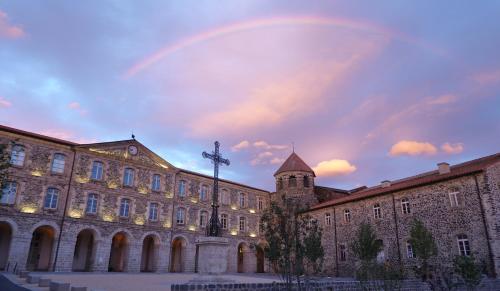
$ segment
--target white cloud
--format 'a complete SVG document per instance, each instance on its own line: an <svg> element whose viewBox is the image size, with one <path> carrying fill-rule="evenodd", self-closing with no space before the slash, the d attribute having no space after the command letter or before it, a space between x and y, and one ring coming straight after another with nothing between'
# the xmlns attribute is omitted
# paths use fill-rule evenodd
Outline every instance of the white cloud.
<svg viewBox="0 0 500 291"><path fill-rule="evenodd" d="M356 166L352 165L349 161L341 159L333 159L331 160L323 161L317 164L313 169L317 176L332 176L347 175L357 170Z"/></svg>
<svg viewBox="0 0 500 291"><path fill-rule="evenodd" d="M267 150L283 150L289 148L289 146L287 145L273 145L261 140L262 141L257 141L253 143L253 146L259 148L263 148Z"/></svg>
<svg viewBox="0 0 500 291"><path fill-rule="evenodd" d="M245 148L248 148L250 145L249 141L245 140L244 140L239 143L231 147L231 151L236 152L241 150Z"/></svg>
<svg viewBox="0 0 500 291"><path fill-rule="evenodd" d="M270 160L270 164L280 164L284 162L286 160L283 158L278 158L276 157Z"/></svg>
<svg viewBox="0 0 500 291"><path fill-rule="evenodd" d="M412 156L425 154L428 155L432 155L437 153L437 148L433 145L431 143L406 140L402 140L393 145L389 153L391 156L408 155Z"/></svg>
<svg viewBox="0 0 500 291"><path fill-rule="evenodd" d="M268 151L264 152L262 152L258 154L255 158L250 161L250 164L254 166L256 165L263 164L267 164L269 159L269 158L273 156L273 153Z"/></svg>
<svg viewBox="0 0 500 291"><path fill-rule="evenodd" d="M451 144L447 142L441 146L441 148L445 153L450 154L457 154L462 152L464 148L462 143L457 143Z"/></svg>

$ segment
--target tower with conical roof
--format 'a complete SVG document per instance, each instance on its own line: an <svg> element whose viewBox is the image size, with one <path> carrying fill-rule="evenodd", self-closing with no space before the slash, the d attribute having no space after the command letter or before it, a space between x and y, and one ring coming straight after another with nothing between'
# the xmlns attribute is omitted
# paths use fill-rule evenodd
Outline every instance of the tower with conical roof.
<svg viewBox="0 0 500 291"><path fill-rule="evenodd" d="M274 176L276 180L276 191L277 197L282 197L283 195L287 198L295 198L301 201L306 205L312 206L318 202L314 194L314 183L315 173L294 151L292 153L275 173Z"/></svg>

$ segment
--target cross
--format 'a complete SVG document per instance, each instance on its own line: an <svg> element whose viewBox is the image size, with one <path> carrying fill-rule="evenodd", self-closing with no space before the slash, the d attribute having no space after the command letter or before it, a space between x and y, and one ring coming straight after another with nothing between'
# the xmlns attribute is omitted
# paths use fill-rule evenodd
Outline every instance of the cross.
<svg viewBox="0 0 500 291"><path fill-rule="evenodd" d="M215 151L212 152L212 154L205 152L202 153L203 158L207 158L213 161L214 167L214 177L212 207L212 212L207 229L207 236L219 236L221 227L220 222L218 216L218 180L219 164L224 164L229 166L231 162L227 159L222 158L219 152L219 148L220 144L218 141L215 141Z"/></svg>

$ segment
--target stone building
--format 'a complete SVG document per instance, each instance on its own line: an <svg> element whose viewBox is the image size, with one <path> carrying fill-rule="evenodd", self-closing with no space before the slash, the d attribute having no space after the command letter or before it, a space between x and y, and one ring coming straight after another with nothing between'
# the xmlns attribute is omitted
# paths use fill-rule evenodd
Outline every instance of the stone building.
<svg viewBox="0 0 500 291"><path fill-rule="evenodd" d="M311 206L308 213L318 221L323 229L323 246L325 250L324 272L336 276L354 276L355 260L350 250L350 245L354 238L358 226L363 222L370 223L384 246L377 259L382 262L389 261L397 265L402 265L410 273L416 261L411 244L408 243L410 228L415 218L421 220L432 233L437 244L439 255L435 260L451 267L453 258L457 255L471 255L485 263L489 275L496 277L500 274L500 153L452 166L441 162L435 170L395 181L382 181L379 185L369 188L365 186L350 190L314 186L314 172L297 154L293 153L275 173L276 183L276 193L271 194L273 199L282 195L298 198Z"/></svg>
<svg viewBox="0 0 500 291"><path fill-rule="evenodd" d="M0 125L0 144L7 144L10 157L9 180L4 188L0 204L0 269L75 271L178 272L194 272L197 267L197 238L205 235L205 228L211 212L212 178L208 176L175 167L134 139L106 143L78 144ZM220 180L219 212L223 228L223 236L229 238L228 272L265 272L262 244L258 237L258 223L260 214L269 202L270 192L226 180Z"/></svg>
<svg viewBox="0 0 500 291"><path fill-rule="evenodd" d="M175 167L134 139L106 143L78 144L7 127L0 125L0 144L7 144L11 163L9 179L0 201L0 269L76 271L177 272L192 272L197 270L197 238L203 236L210 212L212 177ZM383 181L380 185L346 190L314 185L315 173L296 153L292 153L275 174L276 192L271 192L225 180L220 181L219 211L224 235L229 241L228 272L269 272L269 266L265 263L263 249L265 243L258 233L260 216L271 200L282 196L298 198L311 208L308 213L319 221L324 230L323 243L325 250L324 272L336 276L352 276L355 263L349 247L360 223L367 222L373 226L384 247L377 259L400 264L410 271L416 260L408 240L410 227L414 219L419 219L431 230L438 245L440 262L450 265L454 255L473 255L484 262L491 276L500 275L500 153L453 166L441 162L435 170L395 181Z"/></svg>

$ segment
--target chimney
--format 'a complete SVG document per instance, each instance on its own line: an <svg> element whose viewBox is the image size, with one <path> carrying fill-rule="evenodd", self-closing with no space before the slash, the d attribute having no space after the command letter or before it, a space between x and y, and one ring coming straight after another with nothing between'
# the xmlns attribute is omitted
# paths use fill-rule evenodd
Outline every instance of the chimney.
<svg viewBox="0 0 500 291"><path fill-rule="evenodd" d="M381 182L381 187L384 188L391 186L391 182L389 180L385 180Z"/></svg>
<svg viewBox="0 0 500 291"><path fill-rule="evenodd" d="M450 171L450 166L449 164L445 162L437 163L438 167L439 174L445 174L450 173L451 169Z"/></svg>

